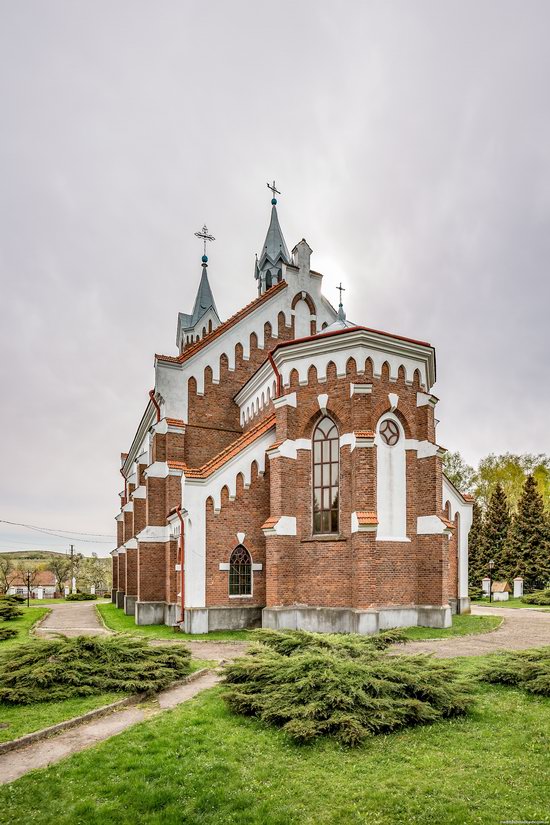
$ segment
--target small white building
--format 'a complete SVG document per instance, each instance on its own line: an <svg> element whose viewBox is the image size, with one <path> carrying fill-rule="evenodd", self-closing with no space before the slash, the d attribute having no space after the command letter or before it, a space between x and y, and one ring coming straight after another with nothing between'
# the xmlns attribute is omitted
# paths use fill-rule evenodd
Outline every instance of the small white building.
<svg viewBox="0 0 550 825"><path fill-rule="evenodd" d="M56 582L55 575L50 571L38 571L33 577L33 581L30 588L30 597L36 599L45 599L54 598L56 593ZM27 583L25 573L19 572L11 584L7 591L7 595L19 595L27 598Z"/></svg>
<svg viewBox="0 0 550 825"><path fill-rule="evenodd" d="M494 581L492 585L492 595L494 601L508 601L511 590L510 586L507 581L502 581L498 582Z"/></svg>

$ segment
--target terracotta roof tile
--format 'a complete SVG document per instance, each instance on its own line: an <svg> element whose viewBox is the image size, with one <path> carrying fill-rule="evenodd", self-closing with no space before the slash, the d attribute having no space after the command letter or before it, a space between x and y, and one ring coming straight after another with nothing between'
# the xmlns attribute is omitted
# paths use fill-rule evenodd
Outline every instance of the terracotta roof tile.
<svg viewBox="0 0 550 825"><path fill-rule="evenodd" d="M444 516L440 516L440 520L449 528L454 530L455 526L454 522L448 519Z"/></svg>
<svg viewBox="0 0 550 825"><path fill-rule="evenodd" d="M180 426L184 427L184 421L179 419L170 418L166 418L166 420L169 425Z"/></svg>
<svg viewBox="0 0 550 825"><path fill-rule="evenodd" d="M206 478L266 432L275 426L275 415L271 415L242 435L214 458L200 468L188 468L184 466L186 478Z"/></svg>
<svg viewBox="0 0 550 825"><path fill-rule="evenodd" d="M156 353L155 358L159 360L175 363L183 363L189 359L205 346L225 332L228 329L232 327L258 307L265 303L281 291L287 287L287 282L283 280L268 290L262 295L252 301L220 325L205 337L184 350L182 354L178 356L168 356Z"/></svg>
<svg viewBox="0 0 550 825"><path fill-rule="evenodd" d="M174 469L178 469L185 470L186 466L184 462L173 460L168 460L167 463L169 468Z"/></svg>
<svg viewBox="0 0 550 825"><path fill-rule="evenodd" d="M364 525L377 525L379 522L376 513L372 512L359 511L356 513L357 519L359 524Z"/></svg>
<svg viewBox="0 0 550 825"><path fill-rule="evenodd" d="M355 433L356 438L374 438L375 436L375 432L371 430L356 430Z"/></svg>
<svg viewBox="0 0 550 825"><path fill-rule="evenodd" d="M31 589L38 586L56 586L56 579L53 572L46 570L36 572L31 583ZM11 586L21 587L22 586L27 586L26 575L20 571L17 571L15 577L11 582Z"/></svg>
<svg viewBox="0 0 550 825"><path fill-rule="evenodd" d="M279 517L269 517L264 523L261 527L262 531L264 529L268 529L272 528L278 523L279 519Z"/></svg>

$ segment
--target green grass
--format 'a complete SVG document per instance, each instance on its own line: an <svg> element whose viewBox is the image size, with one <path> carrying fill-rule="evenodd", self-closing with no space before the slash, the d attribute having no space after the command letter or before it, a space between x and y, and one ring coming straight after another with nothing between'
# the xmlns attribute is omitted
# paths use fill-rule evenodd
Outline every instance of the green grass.
<svg viewBox="0 0 550 825"><path fill-rule="evenodd" d="M8 741L83 714L91 710L113 702L124 697L119 693L106 693L101 695L74 698L61 701L36 703L28 706L14 706L0 703L0 742ZM5 723L7 727L3 727Z"/></svg>
<svg viewBox="0 0 550 825"><path fill-rule="evenodd" d="M344 750L328 740L306 747L294 746L281 731L230 714L216 688L177 708L55 766L28 775L0 790L0 807L5 822L29 820L40 825L133 825L138 821L144 825L295 825L364 825L409 825L496 823L506 820L547 820L549 808L550 701L504 687L480 686L475 710L469 717L372 738L360 749Z"/></svg>
<svg viewBox="0 0 550 825"><path fill-rule="evenodd" d="M550 610L550 606L542 606L524 603L518 598L511 598L507 601L502 602L496 601L498 602L493 601L490 603L488 598L472 601L472 605L476 605L499 608L527 608L539 610Z"/></svg>
<svg viewBox="0 0 550 825"><path fill-rule="evenodd" d="M234 641L251 641L250 634L247 630L231 631L216 631L205 634L186 634L165 625L147 625L139 626L135 624L133 617L128 615L111 603L98 603L96 606L106 626L114 631L128 633L138 636L145 636L151 639L169 639L173 641L201 640L217 641L221 640Z"/></svg>
<svg viewBox="0 0 550 825"><path fill-rule="evenodd" d="M0 654L4 651L9 650L24 642L28 641L31 629L48 611L48 608L22 607L23 612L23 616L1 624L4 626L18 630L17 636L5 641L0 642Z"/></svg>
<svg viewBox="0 0 550 825"><path fill-rule="evenodd" d="M457 636L486 633L492 631L502 623L502 619L497 616L454 615L452 618L452 627L443 629L424 627L414 627L406 628L404 632L407 639L415 641L421 640L445 638Z"/></svg>

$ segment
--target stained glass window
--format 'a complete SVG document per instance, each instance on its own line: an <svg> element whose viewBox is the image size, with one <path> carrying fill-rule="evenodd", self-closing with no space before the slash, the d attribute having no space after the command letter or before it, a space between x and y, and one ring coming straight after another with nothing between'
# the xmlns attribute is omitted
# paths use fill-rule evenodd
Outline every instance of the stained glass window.
<svg viewBox="0 0 550 825"><path fill-rule="evenodd" d="M313 533L322 534L338 533L339 529L339 439L337 427L330 418L324 417L316 426L313 436Z"/></svg>
<svg viewBox="0 0 550 825"><path fill-rule="evenodd" d="M242 545L238 545L233 551L230 558L229 581L229 595L236 596L251 595L252 591L252 566L251 557L247 549Z"/></svg>

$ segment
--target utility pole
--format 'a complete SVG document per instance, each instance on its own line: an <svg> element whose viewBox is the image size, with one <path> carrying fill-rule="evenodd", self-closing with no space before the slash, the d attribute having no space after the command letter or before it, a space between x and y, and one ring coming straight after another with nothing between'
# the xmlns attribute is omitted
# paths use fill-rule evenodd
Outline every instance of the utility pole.
<svg viewBox="0 0 550 825"><path fill-rule="evenodd" d="M74 573L74 545L70 544L70 555L71 559L70 563L71 577L71 592L76 593L76 583Z"/></svg>

